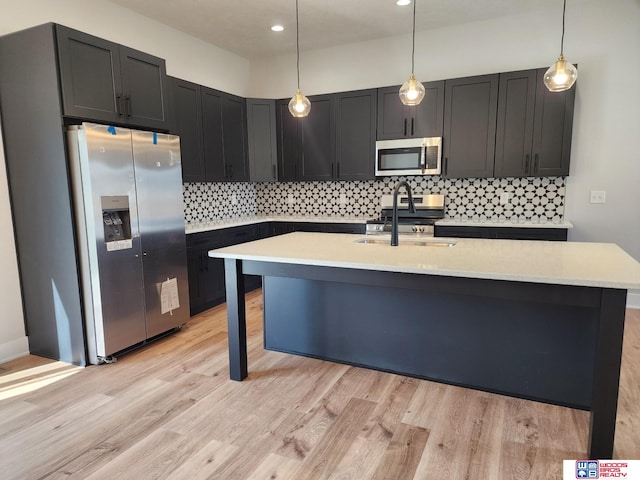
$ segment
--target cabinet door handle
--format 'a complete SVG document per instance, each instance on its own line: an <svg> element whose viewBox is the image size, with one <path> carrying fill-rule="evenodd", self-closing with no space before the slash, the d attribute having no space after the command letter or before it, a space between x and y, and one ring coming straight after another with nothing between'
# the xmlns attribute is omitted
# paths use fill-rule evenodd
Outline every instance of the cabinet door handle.
<svg viewBox="0 0 640 480"><path fill-rule="evenodd" d="M275 181L277 179L276 176L276 166L274 163L272 166L272 177Z"/></svg>
<svg viewBox="0 0 640 480"><path fill-rule="evenodd" d="M331 178L335 177L334 176L334 163L331 163Z"/></svg>
<svg viewBox="0 0 640 480"><path fill-rule="evenodd" d="M337 162L337 167L336 178L340 179L340 162Z"/></svg>
<svg viewBox="0 0 640 480"><path fill-rule="evenodd" d="M414 118L412 118L411 121L411 136L414 136Z"/></svg>
<svg viewBox="0 0 640 480"><path fill-rule="evenodd" d="M407 136L407 119L405 118L403 122L404 123L403 130L403 136Z"/></svg>
<svg viewBox="0 0 640 480"><path fill-rule="evenodd" d="M530 159L530 155L528 154L526 154L525 159L525 166L524 171L525 175L528 175L529 173Z"/></svg>
<svg viewBox="0 0 640 480"><path fill-rule="evenodd" d="M536 175L537 175L539 167L539 155L536 153L534 156L533 174Z"/></svg>
<svg viewBox="0 0 640 480"><path fill-rule="evenodd" d="M131 97L127 96L129 97L126 97L126 115L128 118L132 116L132 110L131 101Z"/></svg>
<svg viewBox="0 0 640 480"><path fill-rule="evenodd" d="M233 178L233 164L229 164L229 178Z"/></svg>
<svg viewBox="0 0 640 480"><path fill-rule="evenodd" d="M122 117L123 115L124 107L122 101L122 96L118 95L117 98L117 103L116 107L118 116Z"/></svg>
<svg viewBox="0 0 640 480"><path fill-rule="evenodd" d="M448 157L445 157L444 160L444 169L443 167L444 173L443 173L446 177L448 170Z"/></svg>

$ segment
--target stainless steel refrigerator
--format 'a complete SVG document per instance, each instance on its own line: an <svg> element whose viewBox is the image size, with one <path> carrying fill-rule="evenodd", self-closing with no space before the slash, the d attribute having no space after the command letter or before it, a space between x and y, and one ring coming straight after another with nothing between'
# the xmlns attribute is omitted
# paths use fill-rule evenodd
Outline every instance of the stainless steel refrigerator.
<svg viewBox="0 0 640 480"><path fill-rule="evenodd" d="M89 361L95 364L111 361L113 355L180 326L189 319L187 268L179 136L87 123L70 128L67 139L76 221L78 252L88 355Z"/></svg>

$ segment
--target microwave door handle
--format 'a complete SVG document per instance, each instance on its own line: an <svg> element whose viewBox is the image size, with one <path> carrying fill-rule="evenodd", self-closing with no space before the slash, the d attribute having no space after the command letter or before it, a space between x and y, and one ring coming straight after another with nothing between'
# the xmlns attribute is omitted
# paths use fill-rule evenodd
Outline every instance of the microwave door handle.
<svg viewBox="0 0 640 480"><path fill-rule="evenodd" d="M420 164L422 169L424 170L426 167L426 146L423 146L421 149L420 160Z"/></svg>

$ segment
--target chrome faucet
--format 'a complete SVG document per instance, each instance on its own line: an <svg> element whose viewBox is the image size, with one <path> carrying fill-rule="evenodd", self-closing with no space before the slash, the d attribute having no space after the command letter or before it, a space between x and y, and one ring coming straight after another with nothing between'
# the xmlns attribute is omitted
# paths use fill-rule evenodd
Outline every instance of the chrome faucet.
<svg viewBox="0 0 640 480"><path fill-rule="evenodd" d="M395 187L393 195L393 211L392 215L391 246L397 246L399 242L398 239L398 209L397 200L399 191L402 186L404 186L408 195L408 205L410 213L415 213L416 211L414 203L410 186L406 181L400 181Z"/></svg>

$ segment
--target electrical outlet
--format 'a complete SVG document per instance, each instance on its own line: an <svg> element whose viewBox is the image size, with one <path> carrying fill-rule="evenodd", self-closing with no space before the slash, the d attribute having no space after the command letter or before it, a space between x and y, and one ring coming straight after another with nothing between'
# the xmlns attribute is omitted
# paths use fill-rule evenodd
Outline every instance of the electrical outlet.
<svg viewBox="0 0 640 480"><path fill-rule="evenodd" d="M344 194L340 194L339 200L339 204L344 205L347 203L346 195Z"/></svg>
<svg viewBox="0 0 640 480"><path fill-rule="evenodd" d="M231 204L233 205L237 205L237 198L235 194L232 194L231 197Z"/></svg>
<svg viewBox="0 0 640 480"><path fill-rule="evenodd" d="M595 204L603 204L605 203L606 193L605 191L591 191L590 194L590 203Z"/></svg>
<svg viewBox="0 0 640 480"><path fill-rule="evenodd" d="M294 198L293 194L288 194L287 203L289 204L293 204L294 202Z"/></svg>
<svg viewBox="0 0 640 480"><path fill-rule="evenodd" d="M502 192L500 196L500 204L508 204L509 202L510 196L509 192Z"/></svg>

